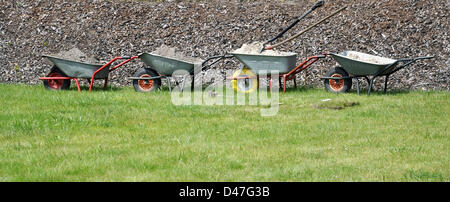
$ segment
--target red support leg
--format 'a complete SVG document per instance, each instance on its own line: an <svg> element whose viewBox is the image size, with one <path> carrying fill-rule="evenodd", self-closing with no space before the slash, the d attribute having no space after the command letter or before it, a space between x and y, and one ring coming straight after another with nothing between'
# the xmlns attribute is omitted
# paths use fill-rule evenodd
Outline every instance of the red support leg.
<svg viewBox="0 0 450 202"><path fill-rule="evenodd" d="M90 93L93 87L94 77L94 75L91 79L89 90Z"/></svg>
<svg viewBox="0 0 450 202"><path fill-rule="evenodd" d="M78 92L81 92L81 89L77 78L73 78L73 80L75 80L78 90Z"/></svg>

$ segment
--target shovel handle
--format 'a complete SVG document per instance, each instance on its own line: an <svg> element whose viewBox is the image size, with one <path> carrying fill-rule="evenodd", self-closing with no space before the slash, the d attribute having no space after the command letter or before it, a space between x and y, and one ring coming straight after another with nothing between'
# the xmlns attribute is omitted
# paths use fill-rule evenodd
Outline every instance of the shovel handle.
<svg viewBox="0 0 450 202"><path fill-rule="evenodd" d="M269 46L265 48L265 50L269 50L277 47L298 37L299 36L313 28L323 22L330 18L339 13L348 7L346 6L334 12L328 16L322 19L316 23L314 24L302 31L289 38L284 41L279 43L272 46Z"/></svg>

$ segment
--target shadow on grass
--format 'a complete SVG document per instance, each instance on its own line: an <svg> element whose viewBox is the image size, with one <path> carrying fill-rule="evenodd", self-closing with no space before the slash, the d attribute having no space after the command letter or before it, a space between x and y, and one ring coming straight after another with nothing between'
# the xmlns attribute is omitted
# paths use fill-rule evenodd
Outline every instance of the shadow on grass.
<svg viewBox="0 0 450 202"><path fill-rule="evenodd" d="M402 95L409 94L413 91L407 90L403 90L399 89L393 90L389 90L385 93L383 89L379 89L381 90L371 90L370 95L370 96L374 96L391 95ZM360 94L361 96L366 95L367 97L369 88L363 88L365 89L360 89ZM351 93L357 94L357 90L355 89L353 89L348 92Z"/></svg>
<svg viewBox="0 0 450 202"><path fill-rule="evenodd" d="M91 92L96 91L110 91L114 92L123 91L125 89L124 87L108 86L105 90L103 86L93 86L93 90L92 88ZM89 90L89 86L85 85L81 85L80 87L81 91L85 91L88 92ZM69 90L70 91L78 91L77 87L75 86L71 86Z"/></svg>
<svg viewBox="0 0 450 202"><path fill-rule="evenodd" d="M388 89L386 93L384 93L383 89L372 89L371 92L370 96L375 96L396 95L405 95L411 93L415 91L402 89L396 89L390 90ZM306 86L300 86L296 87L298 88L290 87L286 89L286 93L303 92L309 92L313 91L322 90L325 92L332 94L336 93L328 92L322 87L320 86L308 85ZM368 96L368 88L361 88L360 91L360 95L363 96ZM349 92L345 93L348 94L353 94L357 95L357 90L352 88ZM280 92L284 91L282 90L284 89L280 88Z"/></svg>
<svg viewBox="0 0 450 202"><path fill-rule="evenodd" d="M385 94L383 89L376 89L372 90L370 96L374 96L395 95L404 95L409 94L414 91L401 89L388 90ZM296 88L290 87L286 89L286 93L309 92L321 90L328 93L333 94L335 93L327 92L324 88L320 88L320 86L308 85L303 85ZM106 90L104 89L102 85L98 85L93 87L92 91L108 91L117 92L124 91L127 87L108 86ZM360 88L360 96L368 96L368 88ZM162 86L155 91L164 92L170 92L169 87L167 86ZM89 85L82 85L80 87L82 91L89 91ZM357 94L357 89L352 89L345 94ZM77 86L71 86L70 91L77 91ZM208 86L202 86L201 91L205 91ZM283 89L281 87L278 92L283 93ZM187 91L188 92L190 91L190 87ZM226 90L224 88L224 93ZM266 90L269 92L269 89Z"/></svg>
<svg viewBox="0 0 450 202"><path fill-rule="evenodd" d="M295 92L302 92L317 91L315 90L320 89L316 86L309 85L305 85L303 86L297 86L297 88L292 87L286 88L286 93ZM283 92L283 88L280 88L280 92L282 93Z"/></svg>

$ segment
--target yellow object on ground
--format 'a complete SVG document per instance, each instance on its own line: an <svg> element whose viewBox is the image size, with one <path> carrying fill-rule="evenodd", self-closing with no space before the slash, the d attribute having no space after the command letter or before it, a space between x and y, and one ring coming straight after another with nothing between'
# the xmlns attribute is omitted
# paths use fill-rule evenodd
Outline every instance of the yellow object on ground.
<svg viewBox="0 0 450 202"><path fill-rule="evenodd" d="M232 87L235 91L245 93L251 93L257 89L258 85L258 81L256 77L256 74L252 72L249 68L243 68L242 70L238 70L233 74L233 78L240 77L255 77L253 78L232 80Z"/></svg>

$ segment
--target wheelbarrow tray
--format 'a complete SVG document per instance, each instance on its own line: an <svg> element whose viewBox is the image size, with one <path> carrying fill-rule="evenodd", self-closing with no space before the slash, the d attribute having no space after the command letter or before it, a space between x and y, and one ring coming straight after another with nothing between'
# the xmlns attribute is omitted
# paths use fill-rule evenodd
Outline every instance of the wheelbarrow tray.
<svg viewBox="0 0 450 202"><path fill-rule="evenodd" d="M191 74L192 76L194 73L194 71L201 71L201 67L199 70L195 70L194 66L198 65L202 65L201 64L189 63L191 62L184 61L155 54L149 53L143 53L139 55L139 57L145 64L151 66L151 68L158 72L159 74L169 76L173 74L176 70L185 70Z"/></svg>
<svg viewBox="0 0 450 202"><path fill-rule="evenodd" d="M91 79L95 71L97 71L100 67L104 66L100 64L91 64L63 59L57 57L44 55L43 57L45 57L50 60L53 64L63 72L69 77L80 78L84 78ZM104 79L108 78L109 68L105 68L99 72L95 75L95 79Z"/></svg>
<svg viewBox="0 0 450 202"><path fill-rule="evenodd" d="M230 53L247 67L257 74L264 70L268 75L272 71L279 71L279 74L284 74L289 72L296 67L297 53L287 53L286 55L280 56L263 55L253 54Z"/></svg>
<svg viewBox="0 0 450 202"><path fill-rule="evenodd" d="M364 76L375 75L380 72L383 72L383 75L390 74L394 70L396 65L393 64L397 62L397 60L386 58L368 54L358 52L354 51L345 51L338 54L334 53L329 53L341 66L348 73L354 76ZM386 69L389 68L390 70Z"/></svg>

